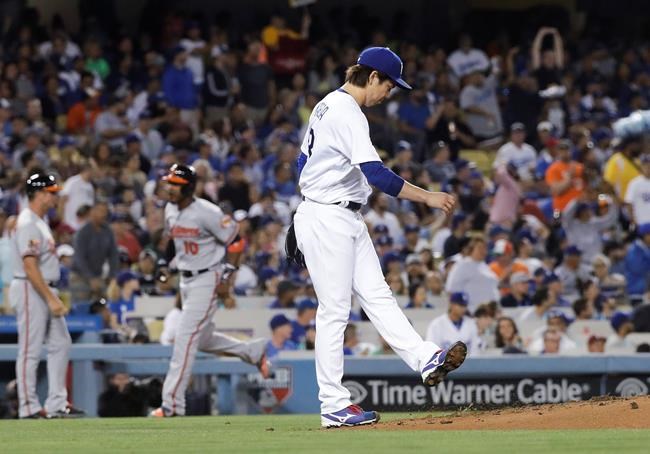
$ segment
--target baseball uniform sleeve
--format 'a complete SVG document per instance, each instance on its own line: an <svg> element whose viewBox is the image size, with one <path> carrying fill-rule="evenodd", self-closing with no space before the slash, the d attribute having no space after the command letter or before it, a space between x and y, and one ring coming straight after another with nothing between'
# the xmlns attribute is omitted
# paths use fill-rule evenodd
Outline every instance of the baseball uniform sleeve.
<svg viewBox="0 0 650 454"><path fill-rule="evenodd" d="M205 204L203 208L205 209L204 228L218 239L222 244L227 245L233 241L239 231L239 227L236 221L233 220L231 216L224 214L220 208L212 204Z"/></svg>
<svg viewBox="0 0 650 454"><path fill-rule="evenodd" d="M26 224L19 226L16 230L16 240L19 252L21 257L32 256L38 257L40 254L40 250L43 239L39 230L35 224Z"/></svg>

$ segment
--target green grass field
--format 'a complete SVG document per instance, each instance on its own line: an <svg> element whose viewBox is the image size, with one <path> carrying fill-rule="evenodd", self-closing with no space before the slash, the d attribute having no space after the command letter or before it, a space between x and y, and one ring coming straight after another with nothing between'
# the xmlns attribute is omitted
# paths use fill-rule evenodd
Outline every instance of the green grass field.
<svg viewBox="0 0 650 454"><path fill-rule="evenodd" d="M650 449L650 431L634 430L562 431L446 431L442 432L329 429L320 430L318 415L292 415L288 416L234 416L174 418L159 420L141 418L13 421L0 421L0 452L7 453L37 452L92 453L101 452L154 453L191 452L201 453L214 452L313 453L359 452L368 454L407 452L430 453L527 453L647 453ZM387 420L408 416L400 414L385 414L382 419Z"/></svg>

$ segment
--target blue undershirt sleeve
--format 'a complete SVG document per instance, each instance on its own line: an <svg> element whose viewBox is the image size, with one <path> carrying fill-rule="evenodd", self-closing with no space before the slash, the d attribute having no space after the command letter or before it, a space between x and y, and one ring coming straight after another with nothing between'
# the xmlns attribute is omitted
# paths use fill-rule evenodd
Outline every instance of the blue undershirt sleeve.
<svg viewBox="0 0 650 454"><path fill-rule="evenodd" d="M401 191L405 183L404 179L399 176L389 169L385 167L383 163L378 161L360 163L361 169L370 184L376 187L385 193L396 198Z"/></svg>
<svg viewBox="0 0 650 454"><path fill-rule="evenodd" d="M299 177L307 161L307 156L303 153L301 152L296 162L296 166L298 171L298 175Z"/></svg>

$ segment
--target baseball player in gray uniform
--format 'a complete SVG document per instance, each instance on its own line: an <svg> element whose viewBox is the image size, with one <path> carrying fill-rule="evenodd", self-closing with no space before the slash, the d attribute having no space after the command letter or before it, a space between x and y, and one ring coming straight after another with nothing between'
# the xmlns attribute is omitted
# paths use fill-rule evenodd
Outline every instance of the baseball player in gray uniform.
<svg viewBox="0 0 650 454"><path fill-rule="evenodd" d="M249 363L256 365L265 379L270 374L265 352L266 338L244 342L216 331L212 321L217 307L217 292L220 282L227 282L236 269L241 252L227 246L238 242L238 224L229 216L224 214L218 206L205 200L193 197L197 178L194 167L175 164L163 179L168 185L169 202L165 208L165 227L175 251L168 255L175 255L176 267L181 275L180 288L182 304L182 312L174 341L173 354L163 388L162 407L152 411L151 416L156 417L181 416L185 414L185 394L197 350L218 354L223 353L236 356Z"/></svg>
<svg viewBox="0 0 650 454"><path fill-rule="evenodd" d="M68 310L58 297L55 285L60 280L60 267L55 244L50 228L44 218L49 209L57 206L57 192L61 189L52 175L34 174L25 182L29 205L18 215L14 236L14 277L10 285L10 298L17 310L18 342L19 347L16 363L16 369L19 403L19 418L30 418L73 417L84 415L83 411L75 408L68 403L65 382L71 340L64 317ZM37 372L42 346L45 341L47 346L48 396L43 409L36 394Z"/></svg>

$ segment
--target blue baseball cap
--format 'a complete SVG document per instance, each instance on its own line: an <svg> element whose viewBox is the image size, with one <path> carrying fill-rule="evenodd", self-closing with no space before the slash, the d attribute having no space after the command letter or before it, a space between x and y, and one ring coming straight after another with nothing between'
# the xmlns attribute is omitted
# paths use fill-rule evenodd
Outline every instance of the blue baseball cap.
<svg viewBox="0 0 650 454"><path fill-rule="evenodd" d="M357 63L361 65L367 66L380 72L387 76L399 87L410 91L412 87L402 79L403 63L399 56L392 51L387 47L369 47L361 52L358 58Z"/></svg>
<svg viewBox="0 0 650 454"><path fill-rule="evenodd" d="M404 227L404 229L406 234L411 233L419 233L420 229L420 228L418 225L414 224L409 224Z"/></svg>
<svg viewBox="0 0 650 454"><path fill-rule="evenodd" d="M469 302L467 294L464 292L455 292L451 294L449 299L450 303L461 304L459 305L467 306Z"/></svg>
<svg viewBox="0 0 650 454"><path fill-rule="evenodd" d="M551 272L546 275L544 280L544 284L547 285L553 282L559 282L560 280L559 276L556 274L552 272Z"/></svg>
<svg viewBox="0 0 650 454"><path fill-rule="evenodd" d="M378 245L383 246L389 246L393 244L393 241L391 237L387 235L382 235L376 241Z"/></svg>
<svg viewBox="0 0 650 454"><path fill-rule="evenodd" d="M273 317L270 321L270 327L272 331L273 331L279 327L289 324L291 324L291 321L283 314L278 314Z"/></svg>
<svg viewBox="0 0 650 454"><path fill-rule="evenodd" d="M298 312L301 312L308 309L317 309L318 306L316 302L309 298L305 298L307 299L304 299L298 303L297 308Z"/></svg>
<svg viewBox="0 0 650 454"><path fill-rule="evenodd" d="M463 212L456 212L452 218L451 226L452 224L452 229L455 229L459 224L463 222L467 219L467 215Z"/></svg>
<svg viewBox="0 0 650 454"><path fill-rule="evenodd" d="M509 235L511 233L510 230L500 225L496 224L490 228L489 233L488 231L488 236L492 238L493 237L501 234L505 234Z"/></svg>
<svg viewBox="0 0 650 454"><path fill-rule="evenodd" d="M138 280L138 276L134 273L130 271L126 270L119 273L116 277L116 279L118 286L122 287L127 282L131 280Z"/></svg>
<svg viewBox="0 0 650 454"><path fill-rule="evenodd" d="M383 263L385 267L389 264L393 262L401 262L402 260L400 254L394 251L390 251L383 255Z"/></svg>
<svg viewBox="0 0 650 454"><path fill-rule="evenodd" d="M577 246L573 245L569 245L563 251L565 255L574 255L572 256L580 255L583 253L582 252Z"/></svg>
<svg viewBox="0 0 650 454"><path fill-rule="evenodd" d="M373 227L373 232L376 234L388 234L389 231L387 226L384 224L378 224Z"/></svg>
<svg viewBox="0 0 650 454"><path fill-rule="evenodd" d="M628 314L621 312L615 312L612 316L610 321L612 328L616 331L625 323L630 321L631 320Z"/></svg>
<svg viewBox="0 0 650 454"><path fill-rule="evenodd" d="M547 315L547 320L553 318L560 318L567 326L571 324L574 320L566 315L563 311L557 310L551 310Z"/></svg>

